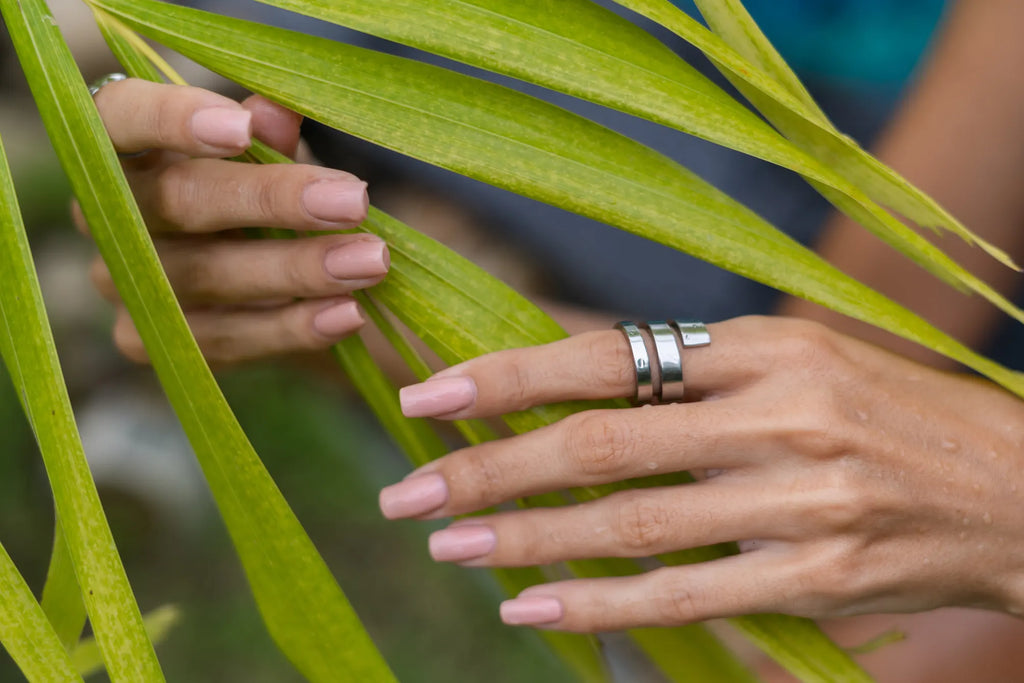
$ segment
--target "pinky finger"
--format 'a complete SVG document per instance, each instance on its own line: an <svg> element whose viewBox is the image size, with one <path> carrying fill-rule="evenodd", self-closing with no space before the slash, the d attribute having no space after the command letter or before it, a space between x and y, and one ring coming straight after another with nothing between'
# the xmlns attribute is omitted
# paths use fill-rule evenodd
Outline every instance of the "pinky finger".
<svg viewBox="0 0 1024 683"><path fill-rule="evenodd" d="M774 553L748 553L705 563L661 568L638 576L574 580L541 585L529 588L501 605L501 617L506 624L537 626L546 629L594 633L642 627L669 627L725 617L778 611L789 608L794 586L799 584L790 564Z"/></svg>
<svg viewBox="0 0 1024 683"><path fill-rule="evenodd" d="M300 301L276 308L240 310L207 310L187 312L186 317L200 349L209 363L230 364L261 358L326 349L361 328L365 320L356 302L347 296L333 299L319 299ZM114 341L120 352L135 362L148 363L149 359L140 336L123 306L119 305L114 330Z"/></svg>

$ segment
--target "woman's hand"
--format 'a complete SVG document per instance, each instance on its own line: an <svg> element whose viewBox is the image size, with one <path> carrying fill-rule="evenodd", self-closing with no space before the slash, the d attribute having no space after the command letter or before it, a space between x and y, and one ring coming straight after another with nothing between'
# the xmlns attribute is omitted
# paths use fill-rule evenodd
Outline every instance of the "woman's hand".
<svg viewBox="0 0 1024 683"><path fill-rule="evenodd" d="M94 98L116 149L125 156L124 167L151 231L162 261L199 344L209 360L224 363L289 352L326 348L359 328L364 320L350 293L380 282L389 267L388 249L379 238L365 234L327 235L295 240L242 240L235 229L252 226L307 231L352 229L365 219L368 203L365 184L350 174L309 165L257 165L227 161L249 148L253 135L291 157L299 145L300 116L260 97L251 97L242 104L208 91L131 79L103 86ZM147 360L142 343L102 261L97 258L92 271L93 284L118 308L113 337L122 353L141 363ZM88 231L77 205L74 212L78 228Z"/></svg>
<svg viewBox="0 0 1024 683"><path fill-rule="evenodd" d="M926 610L945 605L974 606L1020 613L1024 599L1024 403L985 381L931 370L813 323L788 319L750 317L710 326L713 344L683 353L687 396L700 401L622 410L591 410L530 433L457 451L423 468L381 493L380 504L386 517L428 519L465 514L526 495L692 469L709 475L697 483L616 493L599 500L562 508L538 508L464 519L430 537L433 558L473 566L522 566L593 557L642 557L721 542L741 541L742 554L706 563L663 568L636 577L565 581L532 587L501 607L505 622L576 631L604 631L640 626L671 625L740 614L779 612L819 618L861 613ZM456 419L494 416L557 401L631 396L635 383L631 352L619 331L585 333L547 346L494 353L444 371L427 382L402 390L406 415Z"/></svg>

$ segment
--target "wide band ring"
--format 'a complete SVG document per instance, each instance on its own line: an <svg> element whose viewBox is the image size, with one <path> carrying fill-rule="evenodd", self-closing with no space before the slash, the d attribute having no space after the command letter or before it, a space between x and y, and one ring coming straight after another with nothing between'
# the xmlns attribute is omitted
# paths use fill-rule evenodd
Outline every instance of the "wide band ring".
<svg viewBox="0 0 1024 683"><path fill-rule="evenodd" d="M650 403L653 395L652 372L649 354L644 336L636 324L629 321L622 321L615 325L625 336L632 352L636 377L636 385L634 390L633 401L637 404L643 404Z"/></svg>
<svg viewBox="0 0 1024 683"><path fill-rule="evenodd" d="M669 320L645 322L639 325L629 321L618 322L615 327L623 332L630 346L636 372L636 387L633 398L635 404L678 402L685 400L685 386L682 368L682 355L685 349L710 345L711 339L706 326L702 322Z"/></svg>

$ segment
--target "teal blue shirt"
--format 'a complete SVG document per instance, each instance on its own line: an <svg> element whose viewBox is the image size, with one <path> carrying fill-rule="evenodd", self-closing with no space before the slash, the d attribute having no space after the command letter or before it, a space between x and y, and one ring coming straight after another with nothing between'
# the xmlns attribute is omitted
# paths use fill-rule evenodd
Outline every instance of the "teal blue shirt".
<svg viewBox="0 0 1024 683"><path fill-rule="evenodd" d="M899 89L908 79L926 48L947 4L945 0L745 0L744 4L786 60L806 79L838 82L847 86ZM675 0L677 5L699 17L691 0Z"/></svg>

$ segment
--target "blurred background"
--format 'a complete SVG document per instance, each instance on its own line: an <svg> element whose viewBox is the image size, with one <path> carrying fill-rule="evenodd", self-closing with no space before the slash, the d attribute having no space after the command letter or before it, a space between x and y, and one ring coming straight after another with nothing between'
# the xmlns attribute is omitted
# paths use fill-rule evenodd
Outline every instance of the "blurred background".
<svg viewBox="0 0 1024 683"><path fill-rule="evenodd" d="M110 340L111 309L86 284L93 246L73 229L68 214L70 190L46 138L5 34L0 30L0 130L10 158L63 367L90 462L128 574L144 613L166 604L178 605L183 617L157 651L171 681L273 683L302 680L278 652L263 627L228 538L184 436L149 368L135 367L119 357ZM221 384L244 429L401 681L561 681L569 675L533 632L501 626L496 613L501 594L486 572L435 565L426 553L427 524L385 523L376 506L377 490L403 476L409 467L362 405L346 389L343 377L266 363L219 374ZM45 576L53 532L52 500L38 452L7 375L0 367L0 539L38 596ZM50 0L87 80L117 69L80 0ZM192 83L218 86L208 73L177 63ZM23 680L5 653L0 655L0 681Z"/></svg>

